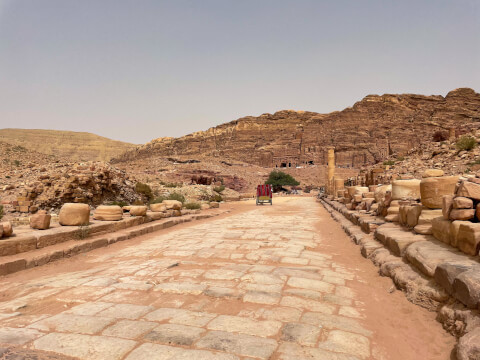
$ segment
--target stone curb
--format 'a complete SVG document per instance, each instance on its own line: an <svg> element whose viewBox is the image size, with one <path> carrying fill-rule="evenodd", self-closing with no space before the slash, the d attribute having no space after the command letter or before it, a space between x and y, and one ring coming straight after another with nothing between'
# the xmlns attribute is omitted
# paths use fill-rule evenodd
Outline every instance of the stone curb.
<svg viewBox="0 0 480 360"><path fill-rule="evenodd" d="M221 210L212 213L187 215L173 218L165 218L161 220L153 221L138 225L127 229L123 229L85 240L68 240L43 248L33 250L14 255L0 257L0 276L10 274L27 269L44 265L51 262L70 257L112 244L117 242L126 240L172 227L179 224L196 220L202 220L231 212L228 210Z"/></svg>
<svg viewBox="0 0 480 360"><path fill-rule="evenodd" d="M370 260L380 268L379 273L392 279L397 288L404 291L408 300L429 310L437 312L437 319L447 331L458 338L457 353L461 359L475 359L476 346L472 345L470 338L476 340L479 336L469 336L480 331L480 316L478 310L472 310L467 307L476 308L480 300L475 290L480 287L480 272L476 261L462 253L445 247L442 243L430 236L423 238L395 224L387 223L370 229L365 223L374 224L381 223L383 219L346 209L345 205L326 199L319 199L322 205L361 249L362 255ZM432 249L436 256L428 256ZM451 265L448 269L444 269L447 265ZM465 357L465 353L471 354Z"/></svg>

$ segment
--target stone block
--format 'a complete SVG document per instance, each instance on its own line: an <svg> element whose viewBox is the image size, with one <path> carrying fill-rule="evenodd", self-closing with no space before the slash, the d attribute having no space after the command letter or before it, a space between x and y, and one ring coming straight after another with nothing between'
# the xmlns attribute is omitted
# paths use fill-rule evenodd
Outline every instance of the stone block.
<svg viewBox="0 0 480 360"><path fill-rule="evenodd" d="M453 208L453 203L454 195L444 195L442 198L442 214L444 218L444 219L448 220L449 218L450 212Z"/></svg>
<svg viewBox="0 0 480 360"><path fill-rule="evenodd" d="M458 236L460 225L464 224L467 225L471 224L471 222L469 221L460 221L456 220L458 221L452 221L450 227L450 245L454 247L458 247Z"/></svg>
<svg viewBox="0 0 480 360"><path fill-rule="evenodd" d="M3 231L2 234L1 236L0 234L0 239L3 235L3 237L9 237L13 235L13 227L11 223L12 222L7 221L5 222L1 222L0 225L1 226Z"/></svg>
<svg viewBox="0 0 480 360"><path fill-rule="evenodd" d="M37 249L37 240L35 236L29 235L24 235L22 236L18 236L11 239L5 240L0 241L0 256L4 256L13 255L20 253L29 251Z"/></svg>
<svg viewBox="0 0 480 360"><path fill-rule="evenodd" d="M89 220L90 210L89 205L85 204L71 203L67 203L62 206L59 215L59 221L60 225L67 226L74 226L89 225Z"/></svg>
<svg viewBox="0 0 480 360"><path fill-rule="evenodd" d="M165 200L161 203L164 204L165 204L167 210L181 210L182 208L182 204L180 201L174 200Z"/></svg>
<svg viewBox="0 0 480 360"><path fill-rule="evenodd" d="M374 191L374 197L376 202L379 203L384 200L387 192L392 190L392 185L380 185L382 186L377 186L377 187Z"/></svg>
<svg viewBox="0 0 480 360"><path fill-rule="evenodd" d="M416 226L418 224L418 220L421 214L422 210L422 206L420 205L412 205L407 211L407 226L412 228Z"/></svg>
<svg viewBox="0 0 480 360"><path fill-rule="evenodd" d="M480 219L480 204L479 202L476 206L476 217L479 221Z"/></svg>
<svg viewBox="0 0 480 360"><path fill-rule="evenodd" d="M431 223L432 227L432 233L435 238L440 241L447 244L450 244L451 240L451 235L450 231L451 225L451 221L443 219L443 217L437 217L433 219Z"/></svg>
<svg viewBox="0 0 480 360"><path fill-rule="evenodd" d="M408 199L415 200L420 199L420 180L414 179L409 180L394 180L392 183L392 200Z"/></svg>
<svg viewBox="0 0 480 360"><path fill-rule="evenodd" d="M426 169L423 174L422 176L423 178L436 177L440 177L444 176L444 171L440 169Z"/></svg>
<svg viewBox="0 0 480 360"><path fill-rule="evenodd" d="M96 208L93 217L95 220L108 221L117 221L122 219L123 217L123 211L121 207L116 205L109 206L107 205L101 205Z"/></svg>
<svg viewBox="0 0 480 360"><path fill-rule="evenodd" d="M437 265L434 276L435 281L447 291L451 295L453 295L454 291L453 285L455 278L463 272L471 270L473 265L471 261L466 261L464 262L447 262Z"/></svg>
<svg viewBox="0 0 480 360"><path fill-rule="evenodd" d="M153 212L163 212L167 210L167 208L166 204L162 203L156 203L154 204L150 204L150 210Z"/></svg>
<svg viewBox="0 0 480 360"><path fill-rule="evenodd" d="M374 200L374 192L366 192L362 194L362 197L365 198L373 198Z"/></svg>
<svg viewBox="0 0 480 360"><path fill-rule="evenodd" d="M480 350L480 327L476 327L476 328L472 330L463 336L459 339L456 351L456 359L461 360L473 360L479 358Z"/></svg>
<svg viewBox="0 0 480 360"><path fill-rule="evenodd" d="M353 198L355 202L360 203L362 200L362 195L360 194L355 194Z"/></svg>
<svg viewBox="0 0 480 360"><path fill-rule="evenodd" d="M445 195L454 195L456 185L458 181L458 176L445 176L443 177L436 177L426 178L422 180L420 184L421 200L422 204L427 207L433 209L442 209L443 197Z"/></svg>
<svg viewBox="0 0 480 360"><path fill-rule="evenodd" d="M135 216L141 217L142 216L146 216L147 212L147 206L131 206L130 209L130 215Z"/></svg>
<svg viewBox="0 0 480 360"><path fill-rule="evenodd" d="M480 299L480 269L479 267L460 273L455 279L453 283L453 291L455 297L469 308L477 309Z"/></svg>
<svg viewBox="0 0 480 360"><path fill-rule="evenodd" d="M470 198L476 200L480 200L480 185L472 182L467 181L463 181L460 185L457 191L456 195L458 196Z"/></svg>
<svg viewBox="0 0 480 360"><path fill-rule="evenodd" d="M217 202L211 202L210 205L211 208L219 208L220 206L221 205Z"/></svg>
<svg viewBox="0 0 480 360"><path fill-rule="evenodd" d="M473 200L469 198L463 197L457 197L453 199L453 209L472 209L473 207Z"/></svg>
<svg viewBox="0 0 480 360"><path fill-rule="evenodd" d="M475 214L475 209L452 209L450 213L450 219L453 220L469 220L474 218Z"/></svg>
<svg viewBox="0 0 480 360"><path fill-rule="evenodd" d="M457 244L459 249L465 253L469 255L477 255L478 253L480 241L480 223L471 223L463 222L459 227L457 239Z"/></svg>
<svg viewBox="0 0 480 360"><path fill-rule="evenodd" d="M51 215L42 213L38 213L36 214L31 216L30 219L30 227L33 229L44 230L49 229L50 225L51 217Z"/></svg>
<svg viewBox="0 0 480 360"><path fill-rule="evenodd" d="M355 194L359 195L358 194L362 195L364 193L369 192L369 191L368 187L355 186L354 189L354 196Z"/></svg>

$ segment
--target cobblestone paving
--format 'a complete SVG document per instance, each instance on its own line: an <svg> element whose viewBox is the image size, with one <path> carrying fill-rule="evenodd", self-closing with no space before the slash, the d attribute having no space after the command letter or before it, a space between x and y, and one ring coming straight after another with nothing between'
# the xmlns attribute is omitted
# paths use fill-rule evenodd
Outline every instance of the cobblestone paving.
<svg viewBox="0 0 480 360"><path fill-rule="evenodd" d="M207 360L262 359L296 359L349 360L369 358L371 354L370 331L361 325L362 305L348 286L349 281L355 280L354 265L350 269L337 265L327 253L322 253L322 238L314 229L318 205L311 197L288 200L280 207L252 207L252 211L164 233L155 234L138 244L90 256L85 270L63 272L31 279L22 284L7 280L0 283L0 292L17 292L16 298L0 302L0 343L47 351L83 359L132 360L203 359Z"/></svg>

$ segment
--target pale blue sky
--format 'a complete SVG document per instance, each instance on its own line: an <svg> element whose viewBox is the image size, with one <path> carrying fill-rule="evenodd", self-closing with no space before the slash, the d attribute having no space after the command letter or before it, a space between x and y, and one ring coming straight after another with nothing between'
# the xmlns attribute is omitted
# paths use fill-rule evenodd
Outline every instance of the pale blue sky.
<svg viewBox="0 0 480 360"><path fill-rule="evenodd" d="M40 128L91 132L119 140L142 143L161 136L179 136L230 121L243 116L288 109L328 112L343 109L369 94L398 93L445 94L454 88L471 87L480 92L480 0L350 0L189 0L0 0L0 128Z"/></svg>

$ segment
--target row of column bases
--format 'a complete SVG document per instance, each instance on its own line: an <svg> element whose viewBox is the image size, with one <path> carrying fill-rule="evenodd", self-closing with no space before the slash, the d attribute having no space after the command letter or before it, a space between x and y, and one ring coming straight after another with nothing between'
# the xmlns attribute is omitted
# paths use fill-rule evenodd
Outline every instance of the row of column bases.
<svg viewBox="0 0 480 360"><path fill-rule="evenodd" d="M335 177L335 152L334 147L328 147L328 167L326 183L326 194L329 195L337 196L338 191L344 191L344 179Z"/></svg>

